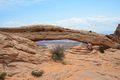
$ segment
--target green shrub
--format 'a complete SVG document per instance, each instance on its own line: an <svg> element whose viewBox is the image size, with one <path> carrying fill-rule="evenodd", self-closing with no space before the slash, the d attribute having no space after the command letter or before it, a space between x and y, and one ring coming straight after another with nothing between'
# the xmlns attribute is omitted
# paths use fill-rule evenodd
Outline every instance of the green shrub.
<svg viewBox="0 0 120 80"><path fill-rule="evenodd" d="M49 48L52 55L51 58L55 61L62 61L64 59L64 55L65 47L64 49L63 45L51 45L47 48Z"/></svg>
<svg viewBox="0 0 120 80"><path fill-rule="evenodd" d="M43 75L44 71L42 70L34 70L30 73L35 77L39 77Z"/></svg>
<svg viewBox="0 0 120 80"><path fill-rule="evenodd" d="M91 29L89 32L92 33Z"/></svg>
<svg viewBox="0 0 120 80"><path fill-rule="evenodd" d="M5 80L5 78L7 74L6 72L0 72L0 80Z"/></svg>
<svg viewBox="0 0 120 80"><path fill-rule="evenodd" d="M99 46L99 51L102 53L104 53L104 48L101 44L101 46Z"/></svg>

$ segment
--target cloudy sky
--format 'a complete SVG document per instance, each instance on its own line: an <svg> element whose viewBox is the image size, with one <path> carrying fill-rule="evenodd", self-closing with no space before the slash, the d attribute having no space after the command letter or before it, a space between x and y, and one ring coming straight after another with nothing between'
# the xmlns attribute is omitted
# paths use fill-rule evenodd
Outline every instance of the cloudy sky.
<svg viewBox="0 0 120 80"><path fill-rule="evenodd" d="M112 33L120 22L120 0L0 0L0 27L17 27L25 25L38 24L52 24L68 28L76 29L91 30L100 33Z"/></svg>

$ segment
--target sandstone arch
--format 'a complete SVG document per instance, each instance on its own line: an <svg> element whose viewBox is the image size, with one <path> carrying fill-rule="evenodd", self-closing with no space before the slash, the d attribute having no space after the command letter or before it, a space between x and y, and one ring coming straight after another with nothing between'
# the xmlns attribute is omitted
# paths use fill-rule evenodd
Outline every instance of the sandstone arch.
<svg viewBox="0 0 120 80"><path fill-rule="evenodd" d="M74 40L82 42L89 42L93 44L94 45L103 45L108 48L117 48L115 47L119 44L116 42L115 42L104 35L98 34L94 32L85 31L79 30L74 30L63 28L57 26L47 25L33 25L35 26L30 26L18 28L0 28L0 31L6 32L12 34L14 33L15 35L19 35L19 36L27 38L33 41L46 40L54 40L63 39L67 39Z"/></svg>

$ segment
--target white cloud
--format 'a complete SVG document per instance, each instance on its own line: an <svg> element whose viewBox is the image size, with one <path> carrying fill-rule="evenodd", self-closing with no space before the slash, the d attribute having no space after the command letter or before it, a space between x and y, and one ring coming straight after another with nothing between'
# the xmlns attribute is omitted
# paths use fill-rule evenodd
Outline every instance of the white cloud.
<svg viewBox="0 0 120 80"><path fill-rule="evenodd" d="M26 22L19 21L15 20L17 21L0 21L0 27L18 27L28 25L34 25L47 24L51 24L49 23L44 22L46 23L42 23L38 21Z"/></svg>
<svg viewBox="0 0 120 80"><path fill-rule="evenodd" d="M67 24L71 23L69 24L88 24L93 22L102 23L108 23L108 22L105 21L109 21L109 23L111 22L119 22L120 21L120 17L106 17L102 16L99 16L95 17L91 17L77 18L73 18L62 20L56 22L61 24L62 23Z"/></svg>
<svg viewBox="0 0 120 80"><path fill-rule="evenodd" d="M86 24L87 22L87 20L80 18L69 18L71 19L67 19L63 20L57 22L59 23L63 23L68 24L66 23L75 24Z"/></svg>
<svg viewBox="0 0 120 80"><path fill-rule="evenodd" d="M120 17L108 17L102 16L98 16L96 17L87 17L77 18L73 18L62 20L56 22L55 24L67 27L68 28L76 29L91 30L97 32L107 32L114 31L116 27L120 22Z"/></svg>
<svg viewBox="0 0 120 80"><path fill-rule="evenodd" d="M79 29L85 30L89 30L87 31L91 30L99 33L107 33L111 32L111 33L115 30L117 26L120 22L120 17L108 17L102 16L99 16L95 17L87 17L77 18L73 18L62 20L50 22L49 21L45 22L36 21L34 22L35 21L29 22L22 22L15 20L17 21L12 21L0 22L0 26L3 27L1 26L6 27L17 27L25 25L29 25L40 24L53 24L64 27L74 29L81 30Z"/></svg>

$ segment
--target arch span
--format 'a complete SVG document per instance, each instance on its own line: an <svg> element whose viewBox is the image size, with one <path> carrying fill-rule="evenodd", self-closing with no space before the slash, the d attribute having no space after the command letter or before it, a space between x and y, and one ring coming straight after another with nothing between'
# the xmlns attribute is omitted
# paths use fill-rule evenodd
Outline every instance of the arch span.
<svg viewBox="0 0 120 80"><path fill-rule="evenodd" d="M103 45L108 48L112 47L110 48L116 48L116 47L118 43L115 42L108 38L104 35L100 35L95 33L89 33L88 31L88 34L79 33L75 33L69 32L71 33L64 34L64 32L45 32L41 34L38 33L40 32L34 32L36 33L32 32L34 33L14 33L16 34L23 37L27 38L33 41L48 40L55 40L66 39L73 40L81 42L89 42L94 45Z"/></svg>
<svg viewBox="0 0 120 80"><path fill-rule="evenodd" d="M101 35L94 32L88 31L81 31L68 29L57 27L50 27L52 28L44 27L31 27L33 28L29 27L31 28L17 28L11 29L13 28L9 28L3 29L5 28L0 29L0 31L9 32L7 33L14 34L19 35L19 36L27 38L33 41L46 40L54 40L67 39L74 40L82 42L89 42L93 44L94 45L104 45L106 47L117 48L115 47L119 44L115 42L110 39L104 35Z"/></svg>

